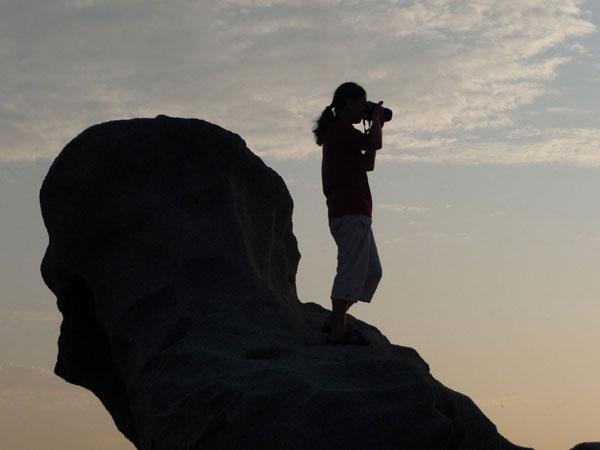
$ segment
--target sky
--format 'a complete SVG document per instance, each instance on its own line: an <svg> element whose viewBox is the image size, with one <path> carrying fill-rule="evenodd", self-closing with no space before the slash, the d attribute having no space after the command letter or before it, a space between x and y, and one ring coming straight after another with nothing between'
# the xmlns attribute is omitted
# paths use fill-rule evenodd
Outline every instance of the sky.
<svg viewBox="0 0 600 450"><path fill-rule="evenodd" d="M84 389L68 384L52 374L60 319L54 296L42 282L38 267L48 241L39 210L39 187L52 161L72 138L91 125L110 120L164 115L205 119L241 135L250 149L283 177L294 201L293 225L302 256L297 275L298 298L328 307L338 250L329 232L320 176L321 152L310 130L340 83L353 80L365 88L370 101L382 100L395 116L383 129L383 144L369 178L373 199L373 229L384 274L372 303L353 306L349 313L379 328L391 342L416 349L440 382L469 396L512 443L550 450L567 449L581 441L600 441L600 301L600 279L594 269L600 257L600 215L594 196L600 189L600 2L593 0L427 0L423 1L245 0L200 1L182 0L0 0L0 433L9 449L131 449L97 399Z"/></svg>

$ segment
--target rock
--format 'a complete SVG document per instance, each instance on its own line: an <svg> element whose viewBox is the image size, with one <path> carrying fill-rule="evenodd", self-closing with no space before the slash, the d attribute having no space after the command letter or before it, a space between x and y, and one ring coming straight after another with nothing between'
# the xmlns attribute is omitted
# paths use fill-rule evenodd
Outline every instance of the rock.
<svg viewBox="0 0 600 450"><path fill-rule="evenodd" d="M587 442L583 443L579 443L570 450L600 450L600 442Z"/></svg>
<svg viewBox="0 0 600 450"><path fill-rule="evenodd" d="M51 166L40 190L41 211L50 239L40 268L44 281L56 296L58 308L63 313L55 373L67 381L92 390L107 408L119 430L139 448L146 450L200 449L346 449L524 449L510 443L467 396L446 387L432 377L428 366L414 349L392 344L374 327L351 316L349 321L373 342L369 347L327 345L320 327L329 311L314 302L301 303L296 294L295 277L300 256L292 227L293 202L282 178L251 152L239 136L206 121L159 116L153 119L118 120L91 126L66 145Z"/></svg>

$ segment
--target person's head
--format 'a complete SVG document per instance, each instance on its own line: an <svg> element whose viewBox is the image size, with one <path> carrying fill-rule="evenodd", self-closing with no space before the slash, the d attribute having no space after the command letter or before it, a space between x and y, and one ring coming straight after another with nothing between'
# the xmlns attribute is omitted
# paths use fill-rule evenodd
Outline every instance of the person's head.
<svg viewBox="0 0 600 450"><path fill-rule="evenodd" d="M317 145L322 146L327 129L330 124L336 117L340 117L351 123L359 123L362 118L362 114L366 105L367 99L366 91L359 84L352 82L345 82L338 86L334 93L333 99L331 105L327 106L316 123L317 127L313 129L316 139Z"/></svg>

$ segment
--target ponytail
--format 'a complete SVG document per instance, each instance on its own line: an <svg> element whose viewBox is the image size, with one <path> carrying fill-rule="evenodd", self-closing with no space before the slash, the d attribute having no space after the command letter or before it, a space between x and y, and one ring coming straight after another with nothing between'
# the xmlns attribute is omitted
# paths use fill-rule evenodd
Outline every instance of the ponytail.
<svg viewBox="0 0 600 450"><path fill-rule="evenodd" d="M331 123L335 118L332 105L328 105L323 111L320 117L317 122L317 127L313 131L316 137L316 142L318 146L322 146L325 136L326 131Z"/></svg>
<svg viewBox="0 0 600 450"><path fill-rule="evenodd" d="M324 141L326 132L329 126L342 109L346 107L348 99L357 100L366 95L366 91L359 85L353 82L344 82L335 91L332 103L325 108L316 122L317 127L312 130L315 136L317 146L322 146ZM335 114L334 116L333 109L335 109Z"/></svg>

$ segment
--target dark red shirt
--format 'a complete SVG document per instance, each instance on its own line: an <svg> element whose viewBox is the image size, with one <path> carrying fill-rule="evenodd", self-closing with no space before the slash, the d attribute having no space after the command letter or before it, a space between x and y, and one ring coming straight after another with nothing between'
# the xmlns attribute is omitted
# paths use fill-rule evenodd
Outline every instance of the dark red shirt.
<svg viewBox="0 0 600 450"><path fill-rule="evenodd" d="M336 117L328 128L326 132L323 144L322 173L322 185L328 209L328 217L333 218L348 214L362 214L372 217L372 201L365 163L365 158L361 151L366 148L370 140L370 136L354 128L352 124Z"/></svg>

